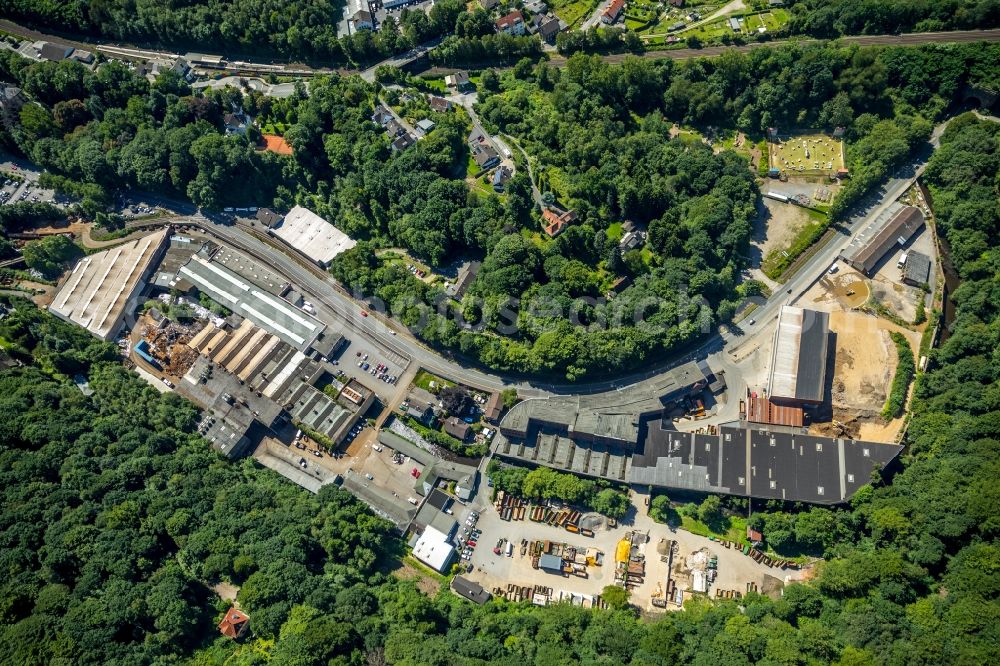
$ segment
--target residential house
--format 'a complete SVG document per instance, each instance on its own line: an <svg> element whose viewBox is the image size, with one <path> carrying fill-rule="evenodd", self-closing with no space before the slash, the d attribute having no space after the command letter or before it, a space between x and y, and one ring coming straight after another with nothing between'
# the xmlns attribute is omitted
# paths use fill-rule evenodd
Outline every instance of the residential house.
<svg viewBox="0 0 1000 666"><path fill-rule="evenodd" d="M487 400L483 410L483 417L491 423L498 424L503 410L503 401L500 392L492 392Z"/></svg>
<svg viewBox="0 0 1000 666"><path fill-rule="evenodd" d="M255 216L257 220L263 224L265 228L271 228L271 227L284 219L283 215L277 213L269 208L263 207L257 210Z"/></svg>
<svg viewBox="0 0 1000 666"><path fill-rule="evenodd" d="M503 192L506 182L508 182L512 176L512 169L502 166L494 172L492 179L492 186L495 191L499 192Z"/></svg>
<svg viewBox="0 0 1000 666"><path fill-rule="evenodd" d="M548 10L548 6L545 0L532 0L524 4L524 9L531 13L533 15L540 15L545 14Z"/></svg>
<svg viewBox="0 0 1000 666"><path fill-rule="evenodd" d="M559 235L569 225L557 214L548 208L542 211L542 215L545 232L549 237L553 238Z"/></svg>
<svg viewBox="0 0 1000 666"><path fill-rule="evenodd" d="M610 299L619 294L632 284L632 278L628 276L624 276L616 279L612 284L606 296L609 300Z"/></svg>
<svg viewBox="0 0 1000 666"><path fill-rule="evenodd" d="M405 133L405 129L403 127L395 118L391 118L385 125L385 129L390 138L395 138Z"/></svg>
<svg viewBox="0 0 1000 666"><path fill-rule="evenodd" d="M640 248L645 243L645 232L631 231L624 234L619 245L622 252L626 252Z"/></svg>
<svg viewBox="0 0 1000 666"><path fill-rule="evenodd" d="M525 35L526 28L523 16L519 10L515 10L495 21L495 25L497 32L511 35L520 36Z"/></svg>
<svg viewBox="0 0 1000 666"><path fill-rule="evenodd" d="M730 18L728 21L730 28L735 32L741 32L741 20L738 18Z"/></svg>
<svg viewBox="0 0 1000 666"><path fill-rule="evenodd" d="M445 81L446 85L459 91L466 91L472 89L473 85L469 77L468 72L464 71L459 71L445 77Z"/></svg>
<svg viewBox="0 0 1000 666"><path fill-rule="evenodd" d="M445 289L448 295L459 301L474 281L481 267L481 262L477 261L467 261L459 268L456 280Z"/></svg>
<svg viewBox="0 0 1000 666"><path fill-rule="evenodd" d="M479 4L484 10L489 11L496 7L500 4L500 0L479 0Z"/></svg>
<svg viewBox="0 0 1000 666"><path fill-rule="evenodd" d="M546 208L542 213L543 223L545 226L545 231L548 236L553 238L559 235L571 223L576 220L576 215L575 211L561 211L557 209Z"/></svg>
<svg viewBox="0 0 1000 666"><path fill-rule="evenodd" d="M429 119L425 118L417 122L415 126L415 130L419 136L425 136L434 129L435 123Z"/></svg>
<svg viewBox="0 0 1000 666"><path fill-rule="evenodd" d="M381 104L377 104L373 114L370 119L377 124L384 127L395 118L388 109Z"/></svg>
<svg viewBox="0 0 1000 666"><path fill-rule="evenodd" d="M444 423L444 429L446 433L463 442L467 441L472 430L469 424L456 417L453 416L446 419Z"/></svg>
<svg viewBox="0 0 1000 666"><path fill-rule="evenodd" d="M428 100L430 107L433 112L446 112L451 110L451 102L445 98L433 95L429 95Z"/></svg>
<svg viewBox="0 0 1000 666"><path fill-rule="evenodd" d="M392 151L401 152L411 146L415 143L415 138L408 133L404 133L399 136L392 142L391 147Z"/></svg>
<svg viewBox="0 0 1000 666"><path fill-rule="evenodd" d="M610 25L616 23L623 13L625 3L624 0L613 0L609 6L601 16L601 21L606 24Z"/></svg>
<svg viewBox="0 0 1000 666"><path fill-rule="evenodd" d="M496 166L500 161L499 155L493 147L484 141L483 143L472 144L472 155L474 160L481 170L485 170Z"/></svg>
<svg viewBox="0 0 1000 666"><path fill-rule="evenodd" d="M91 52L79 49L73 49L69 57L69 58L82 64L88 65L93 64L95 60L94 56Z"/></svg>
<svg viewBox="0 0 1000 666"><path fill-rule="evenodd" d="M669 4L674 7L676 8L680 8L684 7L685 3L685 0L669 0Z"/></svg>
<svg viewBox="0 0 1000 666"><path fill-rule="evenodd" d="M242 111L236 112L226 113L223 118L225 126L225 131L227 135L240 135L245 134L248 124L248 120Z"/></svg>
<svg viewBox="0 0 1000 666"><path fill-rule="evenodd" d="M558 18L550 14L545 16L539 15L535 15L535 22L538 35L544 42L553 43L561 29L561 25Z"/></svg>
<svg viewBox="0 0 1000 666"><path fill-rule="evenodd" d="M233 640L241 640L249 629L249 616L234 606L225 612L223 619L218 624L219 631L225 636Z"/></svg>
<svg viewBox="0 0 1000 666"><path fill-rule="evenodd" d="M373 15L368 10L359 10L352 16L352 21L355 31L366 30L373 31L375 26Z"/></svg>
<svg viewBox="0 0 1000 666"><path fill-rule="evenodd" d="M431 428L436 418L433 405L416 398L410 397L402 406L404 413L426 426Z"/></svg>
<svg viewBox="0 0 1000 666"><path fill-rule="evenodd" d="M189 82L195 78L189 63L185 58L179 56L170 67L170 71L178 75Z"/></svg>
<svg viewBox="0 0 1000 666"><path fill-rule="evenodd" d="M768 6L773 9L774 8L784 8L785 4L784 0L768 0Z"/></svg>
<svg viewBox="0 0 1000 666"><path fill-rule="evenodd" d="M20 112L23 107L28 101L21 89L13 86L4 86L0 92L0 122L5 128L10 129L20 123Z"/></svg>
<svg viewBox="0 0 1000 666"><path fill-rule="evenodd" d="M61 61L69 58L73 51L73 47L65 45L48 42L40 42L35 44L38 48L39 56L42 60Z"/></svg>

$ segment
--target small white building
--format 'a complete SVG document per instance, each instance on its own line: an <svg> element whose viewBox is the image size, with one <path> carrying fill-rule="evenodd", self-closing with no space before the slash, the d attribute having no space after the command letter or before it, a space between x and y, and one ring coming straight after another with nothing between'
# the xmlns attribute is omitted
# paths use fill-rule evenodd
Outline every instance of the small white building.
<svg viewBox="0 0 1000 666"><path fill-rule="evenodd" d="M440 573L445 573L453 558L455 549L444 534L432 526L427 526L413 547L413 555L420 561Z"/></svg>

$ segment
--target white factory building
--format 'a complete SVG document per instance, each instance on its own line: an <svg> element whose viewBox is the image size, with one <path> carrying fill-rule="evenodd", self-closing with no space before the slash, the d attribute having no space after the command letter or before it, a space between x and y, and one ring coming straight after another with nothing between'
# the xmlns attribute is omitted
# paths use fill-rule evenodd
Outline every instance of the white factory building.
<svg viewBox="0 0 1000 666"><path fill-rule="evenodd" d="M297 205L279 222L270 228L270 232L324 268L328 267L331 261L337 256L355 246L356 242L328 221L306 208Z"/></svg>
<svg viewBox="0 0 1000 666"><path fill-rule="evenodd" d="M163 253L169 232L165 229L136 240L83 258L75 266L57 293L48 311L64 320L77 324L103 340L111 340L122 327L126 313L136 310L147 280Z"/></svg>
<svg viewBox="0 0 1000 666"><path fill-rule="evenodd" d="M427 526L413 547L413 555L420 561L440 573L444 573L452 561L455 551L454 547L443 533L431 526Z"/></svg>

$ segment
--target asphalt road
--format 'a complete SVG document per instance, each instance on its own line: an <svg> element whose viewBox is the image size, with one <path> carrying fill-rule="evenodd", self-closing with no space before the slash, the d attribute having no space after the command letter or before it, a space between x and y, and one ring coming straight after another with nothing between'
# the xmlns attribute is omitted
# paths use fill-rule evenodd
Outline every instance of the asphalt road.
<svg viewBox="0 0 1000 666"><path fill-rule="evenodd" d="M740 377L739 365L733 355L748 345L757 345L759 335L771 335L767 325L777 317L781 307L797 298L821 277L854 235L879 215L908 188L921 173L946 124L942 123L934 131L931 142L913 162L902 169L868 200L864 207L842 227L846 230L818 249L790 279L755 311L753 326L725 326L706 338L699 347L686 351L684 355L655 364L643 371L616 378L580 384L565 384L524 380L515 376L506 376L478 369L423 345L405 328L369 304L355 300L329 275L267 235L260 229L216 222L194 211L189 204L179 206L186 217L164 220L160 223L193 224L272 267L307 292L320 309L329 312L331 328L352 339L365 336L394 352L404 355L433 373L457 379L483 389L496 390L515 386L523 397L543 397L555 394L587 394L607 392L651 381L664 371L689 360L707 360L712 370L725 370L730 386L736 386ZM167 206L177 203L161 198L144 196L148 200ZM727 406L735 409L736 401L732 399Z"/></svg>

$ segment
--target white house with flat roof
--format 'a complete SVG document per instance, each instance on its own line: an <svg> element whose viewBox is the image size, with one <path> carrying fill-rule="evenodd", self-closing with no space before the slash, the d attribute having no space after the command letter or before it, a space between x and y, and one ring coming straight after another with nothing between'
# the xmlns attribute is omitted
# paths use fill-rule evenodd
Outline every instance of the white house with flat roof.
<svg viewBox="0 0 1000 666"><path fill-rule="evenodd" d="M427 526L421 534L413 548L413 555L420 561L440 573L445 573L453 558L455 549L444 534L432 526Z"/></svg>

